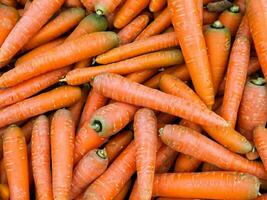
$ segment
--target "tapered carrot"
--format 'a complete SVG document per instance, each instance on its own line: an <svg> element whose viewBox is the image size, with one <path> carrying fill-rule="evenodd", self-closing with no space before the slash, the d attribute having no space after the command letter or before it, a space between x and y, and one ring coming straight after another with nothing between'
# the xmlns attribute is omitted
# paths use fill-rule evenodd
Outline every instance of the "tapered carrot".
<svg viewBox="0 0 267 200"><path fill-rule="evenodd" d="M7 184L0 184L0 196L2 200L9 200L10 198L10 194L9 189Z"/></svg>
<svg viewBox="0 0 267 200"><path fill-rule="evenodd" d="M203 8L203 23L204 25L213 23L214 22L218 19L219 15L219 13L214 12L210 12L205 8Z"/></svg>
<svg viewBox="0 0 267 200"><path fill-rule="evenodd" d="M52 169L52 177L53 199L68 199L70 194L71 184L72 180L73 164L74 140L75 133L75 129L74 124L70 111L64 109L60 109L54 114L51 125L51 147Z"/></svg>
<svg viewBox="0 0 267 200"><path fill-rule="evenodd" d="M179 154L179 155L175 163L175 167L174 172L193 172L200 166L201 162L201 161L191 156L183 154Z"/></svg>
<svg viewBox="0 0 267 200"><path fill-rule="evenodd" d="M204 162L201 168L201 171L204 172L220 171L224 171L223 170L216 166L212 164L205 162Z"/></svg>
<svg viewBox="0 0 267 200"><path fill-rule="evenodd" d="M82 4L80 0L66 0L64 4L66 7L82 7Z"/></svg>
<svg viewBox="0 0 267 200"><path fill-rule="evenodd" d="M167 125L162 129L160 131L160 137L164 143L168 145L175 150L182 153L190 155L198 159L215 165L223 169L234 171L238 171L252 174L260 178L267 179L267 174L262 164L258 162L250 161L244 158L239 155L232 152L201 134L189 128L177 125Z"/></svg>
<svg viewBox="0 0 267 200"><path fill-rule="evenodd" d="M167 5L167 1L165 0L151 0L149 6L149 10L152 12L157 12L161 10L165 5L166 3Z"/></svg>
<svg viewBox="0 0 267 200"><path fill-rule="evenodd" d="M70 30L74 27L84 18L85 14L85 10L81 8L70 8L62 12L55 18L47 24L32 38L29 41L23 48L27 50L32 49L36 47L46 43L58 37L66 32Z"/></svg>
<svg viewBox="0 0 267 200"><path fill-rule="evenodd" d="M67 74L64 80L71 85L77 85L88 82L97 75L107 72L122 74L122 75L147 69L152 69L171 66L171 65L180 64L183 62L183 57L180 50L176 49L172 49L170 50L165 50L151 53L139 56L118 62L100 66L87 68L77 69L73 70Z"/></svg>
<svg viewBox="0 0 267 200"><path fill-rule="evenodd" d="M155 176L153 191L153 196L177 197L188 198L195 198L218 199L253 199L257 197L259 191L260 183L259 179L254 176L247 174L232 172L204 172L200 173L178 173L160 174ZM220 190L216 189L220 187Z"/></svg>
<svg viewBox="0 0 267 200"><path fill-rule="evenodd" d="M170 11L172 17L172 21L176 34L178 40L182 50L190 75L195 89L197 93L208 107L212 107L214 103L214 92L211 73L205 41L202 31L202 27L201 23L194 0L185 1L185 0L178 1L172 0L168 0L168 7ZM201 76L198 75L201 74Z"/></svg>
<svg viewBox="0 0 267 200"><path fill-rule="evenodd" d="M225 70L227 65L228 57L230 52L231 40L231 36L228 28L224 27L224 25L219 21L215 21L214 23L206 28L204 34L207 47L208 51L209 60L211 68L212 77L215 94L223 78Z"/></svg>
<svg viewBox="0 0 267 200"><path fill-rule="evenodd" d="M67 42L57 47L30 60L3 74L0 79L0 87L7 87L15 85L23 81L43 73L57 69L76 62L102 53L118 45L118 38L116 34L112 32L99 32L95 33L87 34L78 38L78 39ZM87 47L90 46L90 48Z"/></svg>
<svg viewBox="0 0 267 200"><path fill-rule="evenodd" d="M158 72L158 69L147 69L149 70L144 70L136 72L131 73L125 76L127 78L132 81L140 83L146 82L145 81L150 78Z"/></svg>
<svg viewBox="0 0 267 200"><path fill-rule="evenodd" d="M113 198L113 200L123 200L125 199L127 194L129 191L131 187L132 182L131 179L124 185L124 186L121 190L116 196L116 197Z"/></svg>
<svg viewBox="0 0 267 200"><path fill-rule="evenodd" d="M227 9L231 7L232 6L233 6L232 2L231 2L227 0L223 0L221 1L217 1L208 3L206 7L207 7L208 11L213 12L220 12L218 13L222 12Z"/></svg>
<svg viewBox="0 0 267 200"><path fill-rule="evenodd" d="M123 151L125 147L127 147L129 143L130 143L133 138L133 134L132 131L124 131L116 135L112 138L109 141L105 146L109 163L110 165L116 157Z"/></svg>
<svg viewBox="0 0 267 200"><path fill-rule="evenodd" d="M24 200L30 199L29 192L29 182L28 169L27 148L26 143L22 132L20 128L14 125L8 127L3 137L4 164L6 171L8 182L10 193L10 199L26 199Z"/></svg>
<svg viewBox="0 0 267 200"><path fill-rule="evenodd" d="M110 104L103 107L94 112L90 120L90 124L91 128L95 130L99 136L104 137L108 137L115 134L121 130L132 120L133 120L134 115L138 108L132 105L127 104L118 102L117 102Z"/></svg>
<svg viewBox="0 0 267 200"><path fill-rule="evenodd" d="M6 39L1 47L0 52L0 62L4 62L9 60L28 42L30 38L34 36L40 29L49 19L60 7L64 2L64 0L60 0L56 1L52 0L34 0L31 5L29 9L24 13L22 17L12 30Z"/></svg>
<svg viewBox="0 0 267 200"><path fill-rule="evenodd" d="M43 115L41 115L35 120L32 132L31 149L32 165L34 181L35 183L36 197L41 200L51 200L53 199L52 190L52 186L50 168L50 142L49 125L49 121L47 117Z"/></svg>
<svg viewBox="0 0 267 200"><path fill-rule="evenodd" d="M171 25L171 16L168 8L165 8L154 21L149 24L138 36L136 39L136 40L140 40L151 37L152 36L157 35L161 33L167 28Z"/></svg>
<svg viewBox="0 0 267 200"><path fill-rule="evenodd" d="M0 0L0 4L1 3L8 6L16 7L16 0Z"/></svg>
<svg viewBox="0 0 267 200"><path fill-rule="evenodd" d="M71 187L70 198L73 199L75 198L83 192L86 188L92 182L105 171L108 165L108 160L107 153L105 149L96 149L88 152L79 162L76 166L73 173L73 177Z"/></svg>
<svg viewBox="0 0 267 200"><path fill-rule="evenodd" d="M124 2L124 0L95 0L94 6L95 10L95 12L99 15L106 15L112 13L120 4Z"/></svg>
<svg viewBox="0 0 267 200"><path fill-rule="evenodd" d="M153 36L144 40L138 41L133 42L113 49L97 57L96 60L98 63L105 64L111 63L123 60L137 56L148 53L160 50L177 46L178 44L175 33L164 33L166 34L156 35L158 36Z"/></svg>

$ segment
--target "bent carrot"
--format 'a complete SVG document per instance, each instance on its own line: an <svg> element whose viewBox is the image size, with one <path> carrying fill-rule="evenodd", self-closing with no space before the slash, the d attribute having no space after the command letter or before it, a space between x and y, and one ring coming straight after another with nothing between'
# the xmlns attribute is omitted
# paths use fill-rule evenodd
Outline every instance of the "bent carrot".
<svg viewBox="0 0 267 200"><path fill-rule="evenodd" d="M121 190L116 196L116 197L112 199L114 200L123 200L125 199L127 194L131 187L132 182L131 179L124 185L124 186Z"/></svg>
<svg viewBox="0 0 267 200"><path fill-rule="evenodd" d="M205 8L203 8L203 23L204 25L213 23L214 22L218 19L219 15L219 13L214 12L210 12Z"/></svg>
<svg viewBox="0 0 267 200"><path fill-rule="evenodd" d="M261 159L266 170L267 168L267 155L266 157L267 149L267 130L264 125L260 125L256 127L253 132L253 140L254 142Z"/></svg>
<svg viewBox="0 0 267 200"><path fill-rule="evenodd" d="M0 184L0 196L2 200L9 200L10 198L10 194L8 185L4 184Z"/></svg>
<svg viewBox="0 0 267 200"><path fill-rule="evenodd" d="M175 172L192 172L196 171L196 169L200 166L201 162L201 161L191 156L187 155L180 153L182 154L179 154L177 159L175 163L174 173Z"/></svg>
<svg viewBox="0 0 267 200"><path fill-rule="evenodd" d="M49 125L49 121L47 117L43 115L41 115L36 119L34 123L32 132L31 149L32 166L35 185L36 195L38 199L43 200L51 200L53 199L52 190L52 182L50 170L50 142Z"/></svg>
<svg viewBox="0 0 267 200"><path fill-rule="evenodd" d="M113 1L107 0L95 0L94 6L95 10L95 12L99 15L107 15L113 12L120 4L124 2L124 0L111 0Z"/></svg>
<svg viewBox="0 0 267 200"><path fill-rule="evenodd" d="M27 148L26 143L22 132L20 128L15 125L7 127L5 134L3 136L3 144L4 162L10 193L10 199L30 199L29 192L29 178L28 169Z"/></svg>
<svg viewBox="0 0 267 200"><path fill-rule="evenodd" d="M53 195L54 199L68 199L70 194L71 184L72 180L73 164L74 140L75 133L75 129L74 124L70 111L65 109L61 109L56 111L53 117L51 124L51 147L52 169L52 179Z"/></svg>
<svg viewBox="0 0 267 200"><path fill-rule="evenodd" d="M167 5L167 1L165 0L151 0L149 6L149 10L152 12L157 12L161 10L165 5L166 3Z"/></svg>

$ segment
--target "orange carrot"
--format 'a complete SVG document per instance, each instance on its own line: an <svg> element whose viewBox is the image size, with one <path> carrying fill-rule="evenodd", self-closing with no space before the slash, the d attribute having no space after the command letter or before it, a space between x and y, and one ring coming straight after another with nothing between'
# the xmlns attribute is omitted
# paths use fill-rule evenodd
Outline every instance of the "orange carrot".
<svg viewBox="0 0 267 200"><path fill-rule="evenodd" d="M173 123L177 118L176 116L170 115L166 113L160 113L157 115L158 129L159 129L163 127L167 124Z"/></svg>
<svg viewBox="0 0 267 200"><path fill-rule="evenodd" d="M115 62L123 60L137 56L148 53L160 50L177 46L178 44L175 33L166 33L161 35L153 36L151 37L140 41L136 41L119 47L113 49L103 54L98 56L96 59L97 62L101 64L106 64Z"/></svg>
<svg viewBox="0 0 267 200"><path fill-rule="evenodd" d="M259 162L249 161L241 156L230 151L203 135L189 128L177 125L167 125L162 129L160 131L160 136L163 142L168 145L175 150L182 153L190 155L198 159L215 165L223 169L234 171L238 171L252 174L260 178L267 179L267 174L264 169L263 165Z"/></svg>
<svg viewBox="0 0 267 200"><path fill-rule="evenodd" d="M85 10L81 8L70 8L62 12L55 18L47 24L32 38L29 41L23 48L27 50L32 49L36 47L46 43L58 37L66 32L70 30L74 27L84 18L85 14Z"/></svg>
<svg viewBox="0 0 267 200"><path fill-rule="evenodd" d="M10 199L30 199L29 194L29 180L28 169L27 148L26 143L22 132L20 128L15 125L12 125L7 128L3 138L4 163L5 166L8 182L10 193Z"/></svg>
<svg viewBox="0 0 267 200"><path fill-rule="evenodd" d="M152 12L157 12L161 10L162 10L162 9L165 5L166 3L167 5L167 1L165 0L151 0L149 6L149 10Z"/></svg>
<svg viewBox="0 0 267 200"><path fill-rule="evenodd" d="M52 190L52 186L50 168L50 146L49 125L49 121L47 117L43 115L41 115L36 119L34 123L32 132L31 149L32 165L34 181L35 183L36 197L41 200L51 200L53 199Z"/></svg>
<svg viewBox="0 0 267 200"><path fill-rule="evenodd" d="M38 75L50 71L54 70L85 59L91 57L95 56L104 52L118 45L118 38L116 34L112 32L99 32L95 33L87 34L78 38L78 39L67 42L57 47L30 60L3 74L0 78L0 87L7 87L15 85L21 82ZM90 48L87 47L90 46Z"/></svg>
<svg viewBox="0 0 267 200"><path fill-rule="evenodd" d="M0 196L2 200L9 200L10 199L10 195L8 185L4 184L0 184Z"/></svg>
<svg viewBox="0 0 267 200"><path fill-rule="evenodd" d="M223 170L216 166L212 164L205 162L204 162L201 169L202 172L206 172L219 171L223 171Z"/></svg>
<svg viewBox="0 0 267 200"><path fill-rule="evenodd" d="M10 60L24 45L28 42L30 38L34 36L49 19L60 7L64 2L64 0L60 0L56 1L52 0L34 0L31 4L28 10L24 13L22 17L12 30L6 39L1 47L0 52L0 63Z"/></svg>
<svg viewBox="0 0 267 200"><path fill-rule="evenodd" d="M96 0L81 0L81 2L88 12L90 13L94 11L94 5Z"/></svg>
<svg viewBox="0 0 267 200"><path fill-rule="evenodd" d="M80 0L66 0L64 4L66 7L82 7L82 4Z"/></svg>
<svg viewBox="0 0 267 200"><path fill-rule="evenodd" d="M259 157L259 155L255 148L255 146L252 151L247 153L246 154L246 158L249 160L254 161L252 160L257 160Z"/></svg>
<svg viewBox="0 0 267 200"><path fill-rule="evenodd" d="M0 162L0 175L1 181L0 179L1 183L2 184L7 184L7 176L4 163L4 159L3 158Z"/></svg>
<svg viewBox="0 0 267 200"><path fill-rule="evenodd" d="M206 24L210 24L214 22L218 19L219 15L219 13L214 12L210 12L205 8L203 8L203 22L204 26Z"/></svg>
<svg viewBox="0 0 267 200"><path fill-rule="evenodd" d="M105 149L101 150L100 149L96 149L88 152L79 162L76 166L73 173L73 177L71 187L70 198L73 199L80 195L86 188L92 182L105 171L108 165L108 162L107 153Z"/></svg>
<svg viewBox="0 0 267 200"><path fill-rule="evenodd" d="M124 2L124 0L95 0L94 6L95 10L95 12L99 15L107 15L113 12L120 4Z"/></svg>
<svg viewBox="0 0 267 200"><path fill-rule="evenodd" d="M154 75L158 72L158 69L147 69L149 70L144 70L132 73L129 74L125 76L128 79L134 82L142 83L146 81L148 79Z"/></svg>
<svg viewBox="0 0 267 200"><path fill-rule="evenodd" d="M196 169L200 166L201 162L200 160L194 158L194 157L187 155L183 154L179 154L179 155L176 161L175 166L174 172L192 172L196 171Z"/></svg>
<svg viewBox="0 0 267 200"><path fill-rule="evenodd" d="M161 174L155 175L154 185L153 190L153 196L177 197L188 198L220 199L233 199L237 198L244 199L253 199L257 197L259 191L260 183L259 179L255 177L248 174L239 173L233 172L204 172L200 173L179 173ZM220 188L220 190L217 189Z"/></svg>
<svg viewBox="0 0 267 200"><path fill-rule="evenodd" d="M202 31L202 26L198 15L196 6L193 0L186 1L184 0L177 1L173 0L168 0L168 5L172 18L172 22L184 56L194 87L197 93L209 108L214 104L214 92L211 73L205 41ZM201 74L201 76L198 75Z"/></svg>
<svg viewBox="0 0 267 200"><path fill-rule="evenodd" d="M201 21L201 24L203 24L203 0L194 0L195 2L195 3L199 17Z"/></svg>
<svg viewBox="0 0 267 200"><path fill-rule="evenodd" d="M8 6L16 7L16 0L0 0L0 3Z"/></svg>
<svg viewBox="0 0 267 200"><path fill-rule="evenodd" d="M88 58L90 59L86 59L82 61L80 61L76 63L75 62L74 69L81 68L89 67L91 65L92 61L92 59Z"/></svg>
<svg viewBox="0 0 267 200"><path fill-rule="evenodd" d="M52 179L53 195L54 199L68 199L70 195L71 183L72 181L73 163L74 141L75 131L74 123L70 111L64 109L60 109L54 114L51 125L51 147L52 169Z"/></svg>
<svg viewBox="0 0 267 200"><path fill-rule="evenodd" d="M33 125L36 118L32 118L26 122L21 128L23 133L24 133L25 140L27 144L29 144L31 140L32 134Z"/></svg>
<svg viewBox="0 0 267 200"><path fill-rule="evenodd" d="M125 199L127 194L131 187L132 182L131 179L124 185L124 186L121 190L116 196L116 197L113 198L113 200L123 200Z"/></svg>
<svg viewBox="0 0 267 200"><path fill-rule="evenodd" d="M257 150L264 165L265 169L267 169L267 155L266 157L267 149L267 130L264 125L260 125L255 128L253 132L253 139L256 146Z"/></svg>
<svg viewBox="0 0 267 200"><path fill-rule="evenodd" d="M165 50L151 53L132 58L115 63L94 67L77 69L73 70L66 75L64 81L71 85L77 85L88 82L97 75L107 72L117 73L122 75L147 69L153 69L158 68L165 67L177 64L181 64L183 62L183 58L180 50L176 49L172 49L170 50ZM0 79L1 81L1 76Z"/></svg>

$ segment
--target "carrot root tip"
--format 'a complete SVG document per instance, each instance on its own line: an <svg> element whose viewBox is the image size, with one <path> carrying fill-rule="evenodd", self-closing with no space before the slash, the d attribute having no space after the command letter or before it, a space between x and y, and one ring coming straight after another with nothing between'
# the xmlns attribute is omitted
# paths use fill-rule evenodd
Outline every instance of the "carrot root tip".
<svg viewBox="0 0 267 200"><path fill-rule="evenodd" d="M93 129L98 133L102 131L102 123L98 120L94 120L91 125L92 130Z"/></svg>
<svg viewBox="0 0 267 200"><path fill-rule="evenodd" d="M107 152L105 148L103 149L98 149L96 152L96 153L100 158L105 159L107 158Z"/></svg>
<svg viewBox="0 0 267 200"><path fill-rule="evenodd" d="M96 14L100 16L102 16L104 14L102 10L98 9L96 9Z"/></svg>

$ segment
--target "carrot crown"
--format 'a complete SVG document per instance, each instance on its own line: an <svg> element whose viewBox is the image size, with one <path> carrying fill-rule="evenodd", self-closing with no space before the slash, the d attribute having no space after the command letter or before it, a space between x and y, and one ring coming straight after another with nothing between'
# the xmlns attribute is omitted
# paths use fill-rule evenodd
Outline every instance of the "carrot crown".
<svg viewBox="0 0 267 200"><path fill-rule="evenodd" d="M211 24L211 27L217 29L223 29L224 27L224 25L218 20L215 21L215 22Z"/></svg>
<svg viewBox="0 0 267 200"><path fill-rule="evenodd" d="M100 158L105 159L107 158L107 153L105 148L103 149L98 149L96 152L96 153Z"/></svg>
<svg viewBox="0 0 267 200"><path fill-rule="evenodd" d="M255 85L260 86L266 85L265 84L266 82L264 78L263 77L259 77L255 79L251 79L250 82Z"/></svg>
<svg viewBox="0 0 267 200"><path fill-rule="evenodd" d="M233 13L239 13L240 11L240 10L239 6L235 5L233 5L233 6L229 8L229 11Z"/></svg>
<svg viewBox="0 0 267 200"><path fill-rule="evenodd" d="M102 123L98 120L94 120L91 125L91 128L95 130L97 132L101 132L102 130Z"/></svg>

